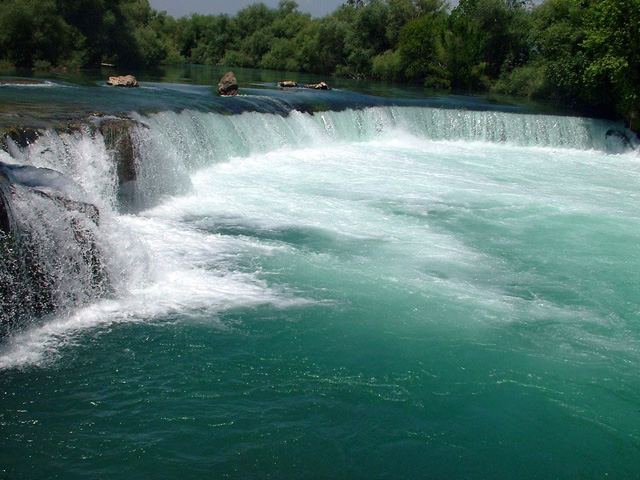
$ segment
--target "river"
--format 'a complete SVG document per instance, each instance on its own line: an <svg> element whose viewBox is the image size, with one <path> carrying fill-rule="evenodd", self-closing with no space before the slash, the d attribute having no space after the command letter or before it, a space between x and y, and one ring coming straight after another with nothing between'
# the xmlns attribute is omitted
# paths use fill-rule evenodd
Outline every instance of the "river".
<svg viewBox="0 0 640 480"><path fill-rule="evenodd" d="M100 80L46 79L39 85L0 85L3 122L38 124L41 136L27 147L12 143L0 155L0 163L54 169L81 189L84 200L101 209L95 236L109 282L108 293L78 295L84 284L77 270L58 261L68 241L52 232L58 217L26 193L16 192L16 216L36 225L46 217L50 276L58 278L62 301L55 313L30 319L0 343L0 479L182 478L480 479L599 478L632 479L640 470L640 156L611 131L627 134L619 123L474 96L437 95L415 90L345 82L326 92L277 89L274 78L254 74L235 98L218 98L200 77L145 78L137 90L114 90ZM126 203L118 195L116 166L95 123L122 115L130 119L138 175ZM55 126L72 118L75 127L67 132Z"/></svg>

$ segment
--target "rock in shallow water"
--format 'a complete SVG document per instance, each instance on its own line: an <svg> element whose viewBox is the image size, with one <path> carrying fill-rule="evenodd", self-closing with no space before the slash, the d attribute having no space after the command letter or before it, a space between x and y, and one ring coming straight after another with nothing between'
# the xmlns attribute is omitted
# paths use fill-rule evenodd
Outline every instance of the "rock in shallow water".
<svg viewBox="0 0 640 480"><path fill-rule="evenodd" d="M230 71L223 76L218 84L218 89L219 95L224 96L233 96L237 95L238 91L238 85L237 80L233 72Z"/></svg>
<svg viewBox="0 0 640 480"><path fill-rule="evenodd" d="M107 81L107 85L113 86L126 87L139 87L139 84L136 78L132 75L126 75L124 76L113 76L109 77Z"/></svg>
<svg viewBox="0 0 640 480"><path fill-rule="evenodd" d="M278 86L282 88L302 88L320 90L330 90L329 85L324 82L321 82L313 84L300 84L295 81L278 81Z"/></svg>
<svg viewBox="0 0 640 480"><path fill-rule="evenodd" d="M278 86L282 88L296 88L298 87L298 83L295 81L280 81L279 83L278 81Z"/></svg>

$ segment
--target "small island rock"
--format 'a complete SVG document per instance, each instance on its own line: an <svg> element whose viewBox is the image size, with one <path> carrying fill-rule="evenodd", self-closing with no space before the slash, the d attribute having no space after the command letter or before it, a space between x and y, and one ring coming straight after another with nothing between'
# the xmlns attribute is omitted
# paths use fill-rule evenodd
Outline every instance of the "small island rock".
<svg viewBox="0 0 640 480"><path fill-rule="evenodd" d="M218 84L218 89L219 95L224 96L233 96L237 95L238 91L238 85L237 80L233 72L230 71L223 76Z"/></svg>
<svg viewBox="0 0 640 480"><path fill-rule="evenodd" d="M330 90L329 85L324 82L321 82L313 84L300 84L294 81L278 81L278 86L282 88L303 88L307 89L326 90Z"/></svg>
<svg viewBox="0 0 640 480"><path fill-rule="evenodd" d="M126 87L139 87L137 79L132 75L127 75L123 76L113 76L109 77L107 81L107 85L113 86Z"/></svg>
<svg viewBox="0 0 640 480"><path fill-rule="evenodd" d="M307 88L319 90L330 90L330 87L324 82L320 82L316 84L311 84L305 85L305 88Z"/></svg>

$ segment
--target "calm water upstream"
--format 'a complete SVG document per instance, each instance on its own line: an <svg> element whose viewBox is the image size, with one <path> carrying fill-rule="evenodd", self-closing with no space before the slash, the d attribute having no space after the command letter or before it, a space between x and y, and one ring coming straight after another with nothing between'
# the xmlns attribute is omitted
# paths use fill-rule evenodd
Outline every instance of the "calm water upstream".
<svg viewBox="0 0 640 480"><path fill-rule="evenodd" d="M329 92L283 91L257 73L236 98L216 98L211 87L178 76L165 83L151 77L137 90L117 91L93 80L80 83L53 78L41 86L0 85L0 116L4 123L31 122L49 130L28 147L0 151L0 163L52 168L77 183L102 212L98 238L114 293L33 321L0 342L0 479L296 478L359 479L638 479L640 469L640 156L609 132L623 128L613 122L536 111L515 105L499 105L478 97L423 96L420 92L344 83ZM136 122L132 132L138 163L135 204L124 210L117 200L115 168L99 131L86 127L59 134L53 124L72 117L90 127L93 113L125 114ZM21 219L35 215L34 200L25 195L15 204ZM72 289L75 274L52 267Z"/></svg>

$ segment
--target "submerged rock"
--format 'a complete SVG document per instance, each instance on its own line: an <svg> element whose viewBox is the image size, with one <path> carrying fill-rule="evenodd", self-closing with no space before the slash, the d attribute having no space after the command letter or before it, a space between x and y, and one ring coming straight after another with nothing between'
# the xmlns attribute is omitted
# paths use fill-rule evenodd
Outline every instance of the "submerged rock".
<svg viewBox="0 0 640 480"><path fill-rule="evenodd" d="M137 79L132 75L127 75L123 76L113 76L109 77L107 81L107 85L113 86L124 87L139 87Z"/></svg>
<svg viewBox="0 0 640 480"><path fill-rule="evenodd" d="M3 78L0 82L0 84L5 85L43 85L45 82L39 80L19 78Z"/></svg>
<svg viewBox="0 0 640 480"><path fill-rule="evenodd" d="M611 129L606 132L605 136L606 148L608 152L615 153L619 153L623 152L627 150L632 150L633 146L632 142L627 134L618 130Z"/></svg>
<svg viewBox="0 0 640 480"><path fill-rule="evenodd" d="M218 92L220 96L233 96L237 95L238 91L238 85L237 80L233 72L229 71L223 76L218 84Z"/></svg>

